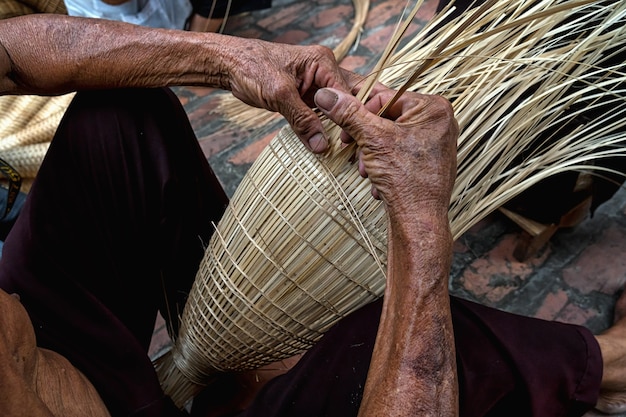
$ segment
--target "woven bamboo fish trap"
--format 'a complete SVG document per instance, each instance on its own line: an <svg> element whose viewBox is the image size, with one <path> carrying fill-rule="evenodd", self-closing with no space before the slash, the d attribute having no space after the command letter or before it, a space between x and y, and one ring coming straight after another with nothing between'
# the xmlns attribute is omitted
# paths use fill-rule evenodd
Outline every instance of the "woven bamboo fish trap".
<svg viewBox="0 0 626 417"><path fill-rule="evenodd" d="M623 59L612 59L625 53L626 4L593 0L567 1L517 1L488 1L452 20L445 18L452 9L446 9L402 48L397 48L403 29L420 4L411 10L382 56L376 74L379 80L393 88L445 95L453 102L461 130L458 146L458 174L449 211L452 231L455 238L510 199L550 175L569 170L603 170L594 162L604 158L625 157L625 108ZM182 316L182 326L172 349L154 363L165 391L181 407L218 372L251 369L294 355L312 346L328 328L349 313L381 296L385 287L386 218L382 204L371 198L369 182L360 177L353 163L354 148L342 148L335 139L328 154L316 157L307 151L287 126L269 143L243 179L206 250ZM610 111L601 118L579 121L586 110L608 105ZM337 138L337 128L328 124L329 131Z"/></svg>

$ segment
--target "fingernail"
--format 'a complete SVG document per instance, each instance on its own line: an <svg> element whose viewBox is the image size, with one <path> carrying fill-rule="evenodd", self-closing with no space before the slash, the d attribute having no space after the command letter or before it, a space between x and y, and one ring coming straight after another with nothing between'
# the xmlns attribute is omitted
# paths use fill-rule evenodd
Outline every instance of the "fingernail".
<svg viewBox="0 0 626 417"><path fill-rule="evenodd" d="M328 141L322 133L318 133L314 135L309 139L309 145L312 151L316 153L322 152L326 149L328 145Z"/></svg>
<svg viewBox="0 0 626 417"><path fill-rule="evenodd" d="M315 97L315 101L317 106L321 109L326 110L330 110L336 103L338 98L337 94L330 90L325 88L322 88L316 92Z"/></svg>

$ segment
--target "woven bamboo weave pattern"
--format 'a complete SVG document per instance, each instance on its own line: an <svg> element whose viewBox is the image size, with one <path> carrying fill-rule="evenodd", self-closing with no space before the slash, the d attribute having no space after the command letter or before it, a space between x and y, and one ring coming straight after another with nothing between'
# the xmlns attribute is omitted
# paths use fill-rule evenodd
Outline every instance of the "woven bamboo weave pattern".
<svg viewBox="0 0 626 417"><path fill-rule="evenodd" d="M184 392L173 396L186 398L206 381L206 377L219 370L251 369L281 358L289 357L308 348L335 322L364 303L379 298L384 290L386 255L385 213L380 202L372 201L369 183L362 180L349 159L353 151L349 148L337 154L344 162L332 168L307 150L289 128L284 128L261 154L238 188L207 249L186 306L178 339L186 342L177 345L172 355L166 356L158 366L163 372L180 371L185 375L179 386L169 387Z"/></svg>
<svg viewBox="0 0 626 417"><path fill-rule="evenodd" d="M237 190L231 206L207 249L198 277L198 286L192 291L187 323L207 322L218 330L214 335L197 326L184 325L179 337L199 341L190 346L202 346L202 356L214 357L215 365L224 370L256 366L282 355L292 355L310 346L331 325L365 300L373 301L383 292L386 239L384 211L380 210L380 204L372 204L367 183L362 181L354 168L329 174L320 160L310 154L288 130L283 130L276 139L261 155L260 160ZM215 337L232 327L237 334L240 329L252 329L242 341L239 337L232 351L223 348ZM289 341L285 346L275 344L281 340ZM208 303L210 318L203 309ZM263 354L261 358L255 358L254 352ZM281 166L281 170L265 168ZM242 355L250 361L242 363Z"/></svg>

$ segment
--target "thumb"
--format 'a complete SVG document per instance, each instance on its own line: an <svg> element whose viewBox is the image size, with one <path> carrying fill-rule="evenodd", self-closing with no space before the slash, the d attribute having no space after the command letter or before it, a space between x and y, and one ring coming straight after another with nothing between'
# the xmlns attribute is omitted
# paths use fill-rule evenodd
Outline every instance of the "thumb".
<svg viewBox="0 0 626 417"><path fill-rule="evenodd" d="M339 126L351 137L358 141L367 130L381 122L380 118L366 109L364 105L355 97L336 89L328 88L322 88L317 91L314 98L316 106L328 117Z"/></svg>

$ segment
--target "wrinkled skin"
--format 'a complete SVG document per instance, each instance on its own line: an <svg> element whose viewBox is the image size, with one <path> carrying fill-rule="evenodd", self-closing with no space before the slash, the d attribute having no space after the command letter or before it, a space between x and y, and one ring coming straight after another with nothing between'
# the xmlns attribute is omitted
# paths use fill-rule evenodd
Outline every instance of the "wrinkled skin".
<svg viewBox="0 0 626 417"><path fill-rule="evenodd" d="M282 113L303 143L315 152L323 152L327 146L327 138L321 123L311 108L313 95L319 88L330 87L348 91L348 87L330 49L319 46L296 46L216 34L148 28L120 22L53 15L31 15L0 21L0 94L32 94L53 95L79 90L124 87L203 86L231 90L236 97L251 105Z"/></svg>
<svg viewBox="0 0 626 417"><path fill-rule="evenodd" d="M313 96L319 87L324 86L339 88L346 88L346 83L340 72L330 71L334 64L335 58L330 49L320 46L301 46L281 45L255 40L247 40L242 53L235 57L240 60L231 66L238 69L231 74L229 88L237 98L250 105L279 112L287 119L298 137L309 139L311 151L322 152L327 148L328 139L324 136L321 121L311 109L314 105ZM267 68L267 62L273 63L273 68Z"/></svg>
<svg viewBox="0 0 626 417"><path fill-rule="evenodd" d="M384 202L388 217L388 259L387 282L382 315L359 416L430 416L437 417L458 415L458 393L454 342L448 293L448 277L452 253L452 242L447 213L456 171L456 144L458 129L450 104L442 97L405 93L386 113L391 120L382 119L375 115L395 93L378 85L366 104L362 105L352 96L337 90L323 89L316 94L316 103L329 117L344 129L343 141L355 140L359 148L359 172L372 181L372 194Z"/></svg>

